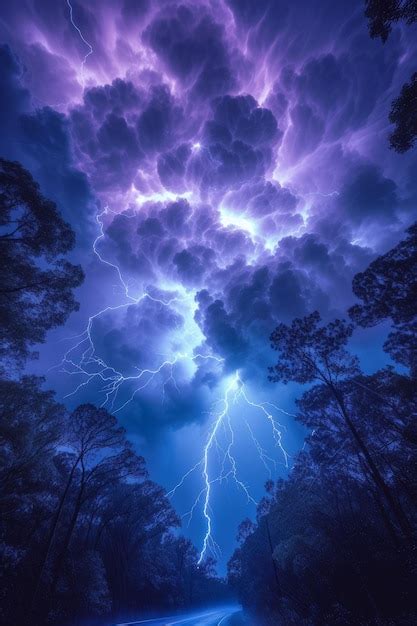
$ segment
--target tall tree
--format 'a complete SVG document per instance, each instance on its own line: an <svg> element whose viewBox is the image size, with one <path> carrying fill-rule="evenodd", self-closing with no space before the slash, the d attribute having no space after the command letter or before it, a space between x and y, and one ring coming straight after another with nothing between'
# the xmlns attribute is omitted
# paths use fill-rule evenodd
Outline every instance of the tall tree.
<svg viewBox="0 0 417 626"><path fill-rule="evenodd" d="M267 486L267 496L259 503L256 526L244 522L240 534L240 544L229 563L229 581L236 587L243 606L262 616L261 623L283 623L287 625L342 626L352 624L408 626L417 622L415 595L417 569L415 551L417 528L417 399L415 379L390 366L367 376L359 370L357 361L346 349L353 325L341 320L322 327L318 313L314 313L287 326L281 323L272 335L272 342L279 355L278 363L270 371L272 380L312 384L297 402L297 418L310 432L288 478ZM366 327L391 318L396 328L384 346L399 362L410 365L415 344L416 304L416 225L408 230L409 237L385 255L375 260L368 269L355 277L353 287L360 301L350 312L353 320ZM271 550L265 547L272 544L276 586L271 566Z"/></svg>
<svg viewBox="0 0 417 626"><path fill-rule="evenodd" d="M179 525L179 521L163 489L148 479L138 484L127 484L118 488L104 505L96 524L92 538L95 545L102 552L112 596L114 617L128 617L140 611L141 604L151 606L157 597L162 606L167 600L162 597L168 581L172 579L162 546L165 535L174 527Z"/></svg>
<svg viewBox="0 0 417 626"><path fill-rule="evenodd" d="M64 256L74 248L75 237L71 227L61 217L55 203L43 197L37 184L29 173L18 163L0 159L0 316L2 320L0 334L0 357L6 365L21 365L26 358L33 355L31 348L36 344L44 341L47 330L64 323L71 312L79 308L72 291L82 283L83 273L80 266L71 264Z"/></svg>
<svg viewBox="0 0 417 626"><path fill-rule="evenodd" d="M50 601L44 604L46 608L53 599L80 513L86 502L93 499L111 484L116 484L125 479L143 479L146 475L144 460L133 452L131 444L126 440L124 429L118 425L116 418L103 409L98 409L92 405L86 404L78 407L70 416L67 438L72 451L67 481L51 525L39 576L39 587L42 582L42 576L51 551L51 546L55 539L63 508L66 504L71 487L73 491L73 500L70 505L71 510L65 532L53 560L51 581L46 591Z"/></svg>
<svg viewBox="0 0 417 626"><path fill-rule="evenodd" d="M19 381L4 379L0 379L0 445L2 452L0 459L0 502L4 503L9 500L9 507L17 502L17 495L23 493L28 487L27 483L30 472L38 465L41 458L54 453L59 442L63 439L66 426L66 409L55 402L53 392L40 389L44 380L33 376L25 376ZM32 425L34 413L36 416L36 430Z"/></svg>
<svg viewBox="0 0 417 626"><path fill-rule="evenodd" d="M65 408L54 401L54 393L42 390L43 380L35 377L24 377L20 381L2 379L0 385L0 444L2 452L0 459L0 470L1 554L0 583L4 596L1 601L0 623L10 623L11 615L15 624L20 624L27 615L28 603L33 592L33 576L43 548L45 530L57 504L60 487L60 477L53 461L57 447L64 442L67 414ZM20 602L16 598L17 590L20 594Z"/></svg>
<svg viewBox="0 0 417 626"><path fill-rule="evenodd" d="M279 354L279 361L270 370L271 374L270 379L274 382L285 382L294 381L302 384L317 382L325 387L331 394L336 404L338 414L343 421L367 467L374 484L392 513L404 536L409 537L412 532L407 518L392 493L354 419L346 401L343 383L359 374L359 360L346 349L346 344L353 331L353 325L343 320L336 320L325 326L320 325L320 316L317 311L301 319L295 319L290 326L281 323L271 335L271 345Z"/></svg>

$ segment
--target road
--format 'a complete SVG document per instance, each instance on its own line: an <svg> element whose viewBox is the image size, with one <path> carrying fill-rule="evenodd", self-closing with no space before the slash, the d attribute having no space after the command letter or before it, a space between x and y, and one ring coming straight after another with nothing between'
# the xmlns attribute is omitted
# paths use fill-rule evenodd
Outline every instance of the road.
<svg viewBox="0 0 417 626"><path fill-rule="evenodd" d="M133 621L115 625L116 626L137 626L141 625L152 626L239 626L244 623L240 620L241 609L239 606L226 607L214 609L203 612L198 612L161 618L150 619L141 621Z"/></svg>

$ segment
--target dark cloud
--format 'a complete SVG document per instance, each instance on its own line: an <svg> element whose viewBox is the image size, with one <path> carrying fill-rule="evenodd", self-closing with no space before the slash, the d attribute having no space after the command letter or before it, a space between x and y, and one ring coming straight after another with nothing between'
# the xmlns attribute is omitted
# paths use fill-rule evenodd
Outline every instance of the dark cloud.
<svg viewBox="0 0 417 626"><path fill-rule="evenodd" d="M361 163L355 167L342 187L338 204L346 213L346 217L355 224L363 224L369 222L390 222L395 220L395 211L399 202L396 185L394 181L384 176L378 167L370 163Z"/></svg>
<svg viewBox="0 0 417 626"><path fill-rule="evenodd" d="M244 363L244 357L247 352L247 347L241 334L234 324L231 316L225 309L224 303L220 299L213 300L206 291L199 293L197 299L200 305L197 318L205 336L208 344L216 353L225 358L226 362L225 366L227 370L232 370L241 367Z"/></svg>
<svg viewBox="0 0 417 626"><path fill-rule="evenodd" d="M98 275L106 307L122 300L126 289L136 304L107 312L93 327L98 352L116 369L133 376L140 366L157 367L163 357L185 349L224 358L223 364L202 359L176 365L176 384L167 373L162 399L160 379L133 397L132 414L147 433L196 420L225 372L239 368L244 376L263 381L269 357L268 337L275 324L319 308L325 319L349 306L351 277L409 221L417 199L411 160L404 168L386 148L387 103L409 68L408 56L416 47L403 33L394 33L385 47L368 38L361 0L321 1L228 0L216 3L134 0L73 3L75 20L85 41L71 23L65 2L24 0L19 12L9 4L1 10L10 26L5 36L22 61L8 47L0 50L2 99L0 104L1 140L5 155L22 160L91 246L93 235L87 228L98 206L110 208L103 218L104 232L96 246L105 259L119 267L126 282L118 285L115 267L93 264L91 282ZM84 306L96 312L97 303L86 293ZM121 395L120 400L135 392L134 382Z"/></svg>
<svg viewBox="0 0 417 626"><path fill-rule="evenodd" d="M136 174L139 163L143 160L144 154L139 145L139 141L135 125L138 118L137 109L142 103L141 94L134 87L132 83L116 79L112 84L88 90L84 96L83 106L78 107L71 111L71 125L73 136L80 154L84 161L84 167L90 174L92 180L97 189L120 188L124 189L130 186Z"/></svg>
<svg viewBox="0 0 417 626"><path fill-rule="evenodd" d="M180 193L184 192L186 188L185 176L187 163L191 155L191 147L187 144L181 144L172 150L162 154L158 159L157 168L158 174L163 185L168 190Z"/></svg>
<svg viewBox="0 0 417 626"><path fill-rule="evenodd" d="M95 209L95 201L86 177L74 164L71 138L67 117L48 107L33 110L33 104L27 90L22 85L23 68L8 46L2 46L0 52L2 95L0 109L0 142L2 154L8 158L19 160L28 168L39 183L44 194L56 202L64 216L72 225L78 236L78 244L86 244L88 231L91 227L92 214Z"/></svg>
<svg viewBox="0 0 417 626"><path fill-rule="evenodd" d="M153 88L151 98L149 103L138 119L137 126L140 144L145 152L155 150L159 151L171 145L175 136L176 132L182 125L182 114L181 110L174 102L167 87L161 86Z"/></svg>
<svg viewBox="0 0 417 626"><path fill-rule="evenodd" d="M2 154L11 154L13 150L17 151L17 146L13 144L19 140L18 137L19 115L30 110L31 106L30 92L21 85L21 78L23 73L23 69L18 59L7 44L0 47L0 87L2 96L0 99L0 122L2 131L0 138Z"/></svg>
<svg viewBox="0 0 417 626"><path fill-rule="evenodd" d="M279 87L284 89L286 96L278 91L275 100L271 99L277 108L283 109L288 99L297 101L290 112L292 122L295 128L294 134L306 136L307 147L300 151L300 139L296 144L295 154L311 151L316 147L323 136L328 140L336 140L348 131L359 127L364 124L374 109L379 97L390 85L395 64L391 56L377 55L375 50L371 51L365 48L365 50L344 52L338 56L328 53L309 59L298 72L291 67L284 68Z"/></svg>
<svg viewBox="0 0 417 626"><path fill-rule="evenodd" d="M96 188L102 190L110 190L116 188L126 190L136 181L139 168L145 171L153 168L151 159L160 152L172 146L177 136L181 134L183 126L182 110L174 101L166 85L153 85L146 95L130 82L117 79L110 85L90 89L85 93L83 105L71 110L72 131L82 158Z"/></svg>
<svg viewBox="0 0 417 626"><path fill-rule="evenodd" d="M117 78L110 84L98 87L93 87L85 91L83 99L84 101L84 111L89 113L93 120L102 122L108 113L113 113L120 116L127 116L131 113L136 120L137 111L143 106L146 97L132 82Z"/></svg>
<svg viewBox="0 0 417 626"><path fill-rule="evenodd" d="M272 146L279 145L281 134L277 127L276 121L271 111L257 106L257 102L250 96L242 96L234 97L228 95L214 100L212 118L204 125L201 149L192 153L188 170L192 179L199 181L203 189L213 189L229 186L237 186L249 179L263 177L272 161Z"/></svg>
<svg viewBox="0 0 417 626"><path fill-rule="evenodd" d="M212 249L199 245L195 245L183 250L175 254L173 258L173 262L177 270L178 275L181 281L185 285L200 285L205 274L209 272L214 263L216 253Z"/></svg>
<svg viewBox="0 0 417 626"><path fill-rule="evenodd" d="M210 16L196 7L191 8L181 5L171 11L171 16L168 9L164 9L163 13L155 18L144 33L144 39L173 74L180 79L185 87L191 89L195 95L206 98L221 93L225 93L234 86L234 80L230 63L230 55L225 42L223 30Z"/></svg>
<svg viewBox="0 0 417 626"><path fill-rule="evenodd" d="M305 294L303 294L302 284L300 278L294 270L289 267L284 266L274 277L269 289L269 296L273 311L280 320L287 323L295 317L303 317L307 312L307 304Z"/></svg>
<svg viewBox="0 0 417 626"><path fill-rule="evenodd" d="M213 101L213 123L206 124L206 137L209 143L214 143L218 142L228 146L233 140L240 140L252 146L275 143L279 135L275 118L269 110L259 107L255 99L251 95L237 96L226 95Z"/></svg>

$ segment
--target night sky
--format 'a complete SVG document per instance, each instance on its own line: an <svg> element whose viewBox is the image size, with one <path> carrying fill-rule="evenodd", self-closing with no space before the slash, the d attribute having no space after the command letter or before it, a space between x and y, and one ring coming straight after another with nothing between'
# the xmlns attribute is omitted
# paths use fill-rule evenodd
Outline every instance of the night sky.
<svg viewBox="0 0 417 626"><path fill-rule="evenodd" d="M385 45L369 37L362 0L218 0L182 3L166 0L22 0L1 3L0 139L2 156L23 162L77 233L77 245L71 259L84 265L86 281L76 294L81 306L64 327L51 332L30 370L46 376L47 384L69 408L87 400L106 407L119 418L140 453L146 457L151 477L170 491L175 508L184 518L184 531L204 553L218 555L220 573L233 550L237 527L242 518L253 515L267 479L286 475L306 434L293 418L298 388L270 384L267 369L275 360L268 337L276 325L318 309L325 320L343 315L352 302L351 277L401 239L417 201L416 154L399 155L388 148L390 104L412 73L417 45L416 27L396 27ZM362 335L356 331L352 343L367 371L373 371L388 358L381 350L385 331L383 325ZM213 541L203 544L210 522Z"/></svg>

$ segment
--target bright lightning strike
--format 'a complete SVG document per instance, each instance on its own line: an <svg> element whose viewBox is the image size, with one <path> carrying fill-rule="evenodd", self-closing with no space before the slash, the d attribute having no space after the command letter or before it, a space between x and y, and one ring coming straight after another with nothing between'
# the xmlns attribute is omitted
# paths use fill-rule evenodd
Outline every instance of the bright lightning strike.
<svg viewBox="0 0 417 626"><path fill-rule="evenodd" d="M180 288L165 298L145 290L138 296L131 293L131 287L117 264L105 258L100 251L100 245L105 237L104 219L111 211L106 207L96 217L99 232L93 243L93 252L100 263L116 273L123 302L105 307L89 317L85 330L75 338L75 342L65 353L60 365L62 371L71 376L80 377L81 381L67 396L72 396L94 381L100 384L99 393L105 395L102 404L114 413L122 411L139 393L153 383L161 381L161 396L164 403L167 384L172 383L176 391L180 392L175 375L175 368L180 362L198 364L204 361L213 361L215 365L223 365L224 359L213 354L202 354L196 347L185 350L175 349L171 355L166 355L155 367L136 367L136 373L125 374L109 363L99 354L94 341L93 330L96 323L106 314L120 311L149 299L162 305L178 307L185 305L191 312L191 320L195 309L194 295ZM212 499L213 486L231 480L244 495L248 503L257 504L248 485L241 479L235 452L237 432L232 417L232 409L239 407L257 414L269 425L273 442L282 456L284 465L288 468L289 453L284 449L282 432L284 428L274 416L278 413L292 415L274 404L266 402L256 402L250 398L245 384L237 370L229 380L222 396L214 404L210 414L211 424L201 459L184 474L178 483L167 495L172 498L179 489L183 487L188 478L197 471L201 472L202 486L189 511L182 516L190 523L198 506L202 504L202 514L205 524L205 532L198 562L202 563L209 552L218 557L220 550L213 536ZM241 415L239 419L246 427L258 457L270 476L277 465L277 460L266 451L255 435L254 429L245 415ZM127 387L132 390L120 401L121 390Z"/></svg>
<svg viewBox="0 0 417 626"><path fill-rule="evenodd" d="M79 335L73 338L77 341L66 351L60 365L63 372L72 376L79 376L81 381L66 397L72 396L94 381L101 383L100 392L105 395L102 405L107 407L116 414L126 407L138 393L150 385L159 374L168 374L163 383L162 390L164 399L167 383L172 382L177 386L174 374L174 367L182 361L190 361L194 363L199 363L203 361L212 361L219 364L224 360L216 355L176 350L171 357L166 357L157 367L136 368L137 372L133 374L127 375L107 363L97 352L92 333L96 323L107 314L121 311L148 299L165 306L169 306L175 303L186 303L192 297L188 294L181 295L175 294L164 299L145 290L139 297L131 295L129 285L123 276L119 266L103 257L98 246L105 236L104 231L104 217L110 212L107 206L103 211L96 216L99 233L93 243L93 251L100 263L110 268L116 272L125 299L122 303L105 307L89 317L85 330ZM121 403L117 403L121 388L129 385L134 385L133 391L128 398Z"/></svg>
<svg viewBox="0 0 417 626"><path fill-rule="evenodd" d="M220 408L212 412L213 421L202 457L193 467L184 474L179 482L167 495L171 498L183 486L187 478L197 470L202 468L203 487L198 494L190 510L182 517L188 517L190 522L199 503L203 497L203 514L206 525L206 529L199 557L198 564L202 563L210 550L215 556L219 551L218 545L213 538L213 527L211 505L212 486L230 478L245 495L248 501L256 506L257 502L251 494L248 487L238 476L237 462L232 450L235 444L235 435L231 415L231 407L242 401L246 406L258 410L270 424L273 438L276 446L282 454L285 467L288 468L289 455L283 446L282 435L283 426L273 417L273 412L280 412L288 415L292 415L273 404L265 402L257 403L249 399L245 385L237 370L226 388L223 396L219 402ZM255 436L253 430L248 421L244 419L250 433L250 437L261 461L271 476L271 464L276 470L276 460L269 456ZM213 451L221 452L222 457L218 473L213 473L211 460ZM220 442L222 436L226 435L227 443L225 447Z"/></svg>

